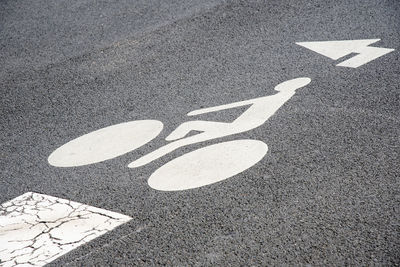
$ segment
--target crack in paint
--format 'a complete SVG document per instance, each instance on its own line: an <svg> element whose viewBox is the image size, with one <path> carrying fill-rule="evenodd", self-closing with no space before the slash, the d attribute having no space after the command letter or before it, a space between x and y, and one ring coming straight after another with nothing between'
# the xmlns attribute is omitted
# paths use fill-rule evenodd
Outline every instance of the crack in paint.
<svg viewBox="0 0 400 267"><path fill-rule="evenodd" d="M50 262L71 250L97 237L130 220L130 217L120 214L97 208L71 201L40 194L29 192L0 206L0 260L1 266L14 266L20 264L35 266L41 266Z"/></svg>

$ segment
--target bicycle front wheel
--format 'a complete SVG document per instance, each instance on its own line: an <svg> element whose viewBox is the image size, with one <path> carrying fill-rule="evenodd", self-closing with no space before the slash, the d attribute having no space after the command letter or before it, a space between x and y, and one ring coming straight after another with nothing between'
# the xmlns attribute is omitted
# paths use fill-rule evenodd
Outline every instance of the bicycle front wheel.
<svg viewBox="0 0 400 267"><path fill-rule="evenodd" d="M267 146L263 141L245 139L243 140L235 140L212 145L190 152L171 161L162 166L151 175L148 181L149 186L156 190L167 191L172 191L192 189L212 184L226 179L242 172L256 164L264 157L268 150Z"/></svg>

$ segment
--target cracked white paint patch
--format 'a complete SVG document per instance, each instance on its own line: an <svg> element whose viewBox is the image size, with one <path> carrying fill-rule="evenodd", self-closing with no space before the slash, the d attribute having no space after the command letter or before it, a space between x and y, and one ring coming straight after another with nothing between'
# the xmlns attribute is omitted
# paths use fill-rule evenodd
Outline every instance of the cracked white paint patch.
<svg viewBox="0 0 400 267"><path fill-rule="evenodd" d="M71 201L37 193L28 192L12 200L2 204L0 207L0 265L5 267L10 266L22 265L27 266L42 266L54 260L64 254L130 220L130 217L117 213Z"/></svg>

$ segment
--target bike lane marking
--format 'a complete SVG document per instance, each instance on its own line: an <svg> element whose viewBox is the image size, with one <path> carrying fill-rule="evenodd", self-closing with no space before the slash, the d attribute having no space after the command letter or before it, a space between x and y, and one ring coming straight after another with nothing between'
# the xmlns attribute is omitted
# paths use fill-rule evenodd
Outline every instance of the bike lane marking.
<svg viewBox="0 0 400 267"><path fill-rule="evenodd" d="M272 116L289 100L294 96L297 90L308 85L312 79L305 77L301 77L282 82L274 87L277 93L248 100L195 110L188 113L188 117L240 107L248 106L246 110L232 122L224 122L193 120L184 122L166 137L167 144L128 164L128 168L138 168L160 158L173 151L189 145L249 131L262 125ZM151 177L148 183L154 189L165 191L187 190L215 183L226 179L242 172L251 167L262 159L268 151L267 145L261 141L251 140L237 140L230 142L225 142L199 149L175 159L159 168ZM49 164L58 167L69 167L86 165L96 163L113 158L134 150L152 140L161 132L163 125L160 121L150 120L141 120L122 123L106 127L81 136L63 145L54 151L48 158ZM186 136L192 131L199 131L196 135Z"/></svg>
<svg viewBox="0 0 400 267"><path fill-rule="evenodd" d="M37 193L29 192L4 203L0 207L0 265L5 267L18 265L31 266L42 266L97 237L98 237L131 220L131 217L121 214L75 202L68 200Z"/></svg>
<svg viewBox="0 0 400 267"><path fill-rule="evenodd" d="M174 131L167 136L166 140L171 142L151 152L129 164L128 168L136 168L147 164L179 148L201 142L215 139L249 131L262 125L272 116L288 101L295 95L297 90L308 85L312 79L305 77L300 77L283 82L274 87L277 93L253 99L231 103L213 107L204 108L192 111L186 115L193 116L220 111L233 108L249 106L244 112L232 122L223 122L196 120L187 121L178 126ZM197 131L201 133L195 135L186 137L191 131Z"/></svg>
<svg viewBox="0 0 400 267"><path fill-rule="evenodd" d="M128 216L70 201L34 193L27 193L2 205L0 211L0 263L5 266L11 266L20 261L40 266L50 262L62 255L130 220ZM210 184L223 180L241 172L255 164L264 157L268 149L266 144L257 140L237 140L204 147L179 157L162 166L149 177L149 185L153 188L159 190L185 190ZM49 156L49 164L60 167L79 166L100 162L129 152L145 144L157 136L162 131L162 122L148 120L123 123L107 127L80 137L66 144L55 151L62 157L57 159L53 154ZM352 41L310 42L319 45L306 47L305 43L296 43L308 48L312 47L320 53L336 60L352 53L360 54L337 65L356 68L395 49L367 47L380 39L372 39L345 47L344 42L354 42ZM247 146L259 152L253 158L242 160L251 154L246 147L237 146L238 142L248 141ZM147 129L140 138L131 138L144 129ZM213 107L201 111L215 112L221 108ZM239 102L225 105L223 107L236 106ZM321 43L331 43L321 49ZM192 111L188 116L197 115L196 111ZM279 102L279 108L287 100ZM235 166L238 162L244 166ZM275 109L270 115L275 114Z"/></svg>
<svg viewBox="0 0 400 267"><path fill-rule="evenodd" d="M317 53L321 54L334 60L337 60L353 53L357 53L358 54L336 65L337 66L356 68L376 59L395 50L395 49L375 47L368 46L381 40L379 39L364 39L362 40L352 40L330 41L297 42L295 43L313 51Z"/></svg>

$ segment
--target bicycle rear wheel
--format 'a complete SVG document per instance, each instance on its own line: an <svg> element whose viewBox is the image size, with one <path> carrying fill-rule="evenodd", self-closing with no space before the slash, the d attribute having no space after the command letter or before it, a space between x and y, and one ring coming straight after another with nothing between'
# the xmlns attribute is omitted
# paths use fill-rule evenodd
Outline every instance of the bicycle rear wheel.
<svg viewBox="0 0 400 267"><path fill-rule="evenodd" d="M100 162L117 157L134 150L149 142L157 136L161 131L163 127L162 122L155 120L137 120L118 124L103 128L81 136L65 144L54 151L48 158L49 164L58 167L71 167L87 165Z"/></svg>

